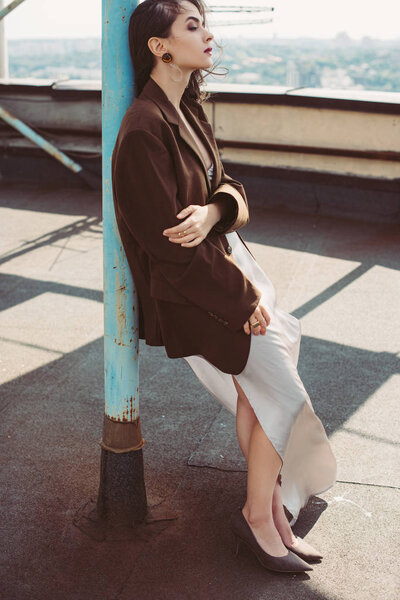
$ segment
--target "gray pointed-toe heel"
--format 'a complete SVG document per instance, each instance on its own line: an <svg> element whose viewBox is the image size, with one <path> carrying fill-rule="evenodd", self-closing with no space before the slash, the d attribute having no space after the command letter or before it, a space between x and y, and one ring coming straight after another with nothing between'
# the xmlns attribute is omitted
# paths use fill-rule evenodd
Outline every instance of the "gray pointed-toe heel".
<svg viewBox="0 0 400 600"><path fill-rule="evenodd" d="M301 558L307 561L316 561L322 559L323 557L320 553L310 546L306 541L296 535L296 541L295 545L288 545L283 542L286 547L287 548ZM280 472L277 477L277 481L281 487L282 485L282 476Z"/></svg>
<svg viewBox="0 0 400 600"><path fill-rule="evenodd" d="M230 525L235 537L235 555L237 556L239 549L240 543L245 543L253 552L263 567L271 571L284 572L293 572L312 571L312 567L289 549L287 555L281 556L274 556L269 554L261 548L254 535L247 521L242 512L241 507L238 507L232 514L230 518Z"/></svg>
<svg viewBox="0 0 400 600"><path fill-rule="evenodd" d="M323 555L310 546L305 540L296 536L296 542L295 546L291 545L284 544L289 550L297 555L301 558L307 561L314 561L322 559Z"/></svg>

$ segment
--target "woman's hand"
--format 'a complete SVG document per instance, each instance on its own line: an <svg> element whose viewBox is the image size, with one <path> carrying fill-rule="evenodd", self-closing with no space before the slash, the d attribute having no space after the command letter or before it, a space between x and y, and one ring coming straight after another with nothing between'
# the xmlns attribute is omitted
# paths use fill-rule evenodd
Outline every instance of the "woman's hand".
<svg viewBox="0 0 400 600"><path fill-rule="evenodd" d="M173 227L164 230L163 235L167 236L172 243L178 243L185 247L192 247L200 244L206 237L212 228L221 218L221 209L214 203L203 205L189 205L177 214L178 219L186 217L183 222Z"/></svg>
<svg viewBox="0 0 400 600"><path fill-rule="evenodd" d="M269 326L271 318L265 307L259 304L249 319L243 326L245 333L249 335L252 331L254 335L265 335L267 330L267 326ZM256 327L250 327L258 321L261 325Z"/></svg>

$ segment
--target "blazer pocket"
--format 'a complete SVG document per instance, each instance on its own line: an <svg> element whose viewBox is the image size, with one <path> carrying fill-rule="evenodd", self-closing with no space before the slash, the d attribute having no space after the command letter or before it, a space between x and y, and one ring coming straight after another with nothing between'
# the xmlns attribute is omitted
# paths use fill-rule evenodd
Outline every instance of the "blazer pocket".
<svg viewBox="0 0 400 600"><path fill-rule="evenodd" d="M189 300L182 295L165 280L159 279L160 278L151 277L150 286L150 296L154 298L176 303L183 304L191 304Z"/></svg>

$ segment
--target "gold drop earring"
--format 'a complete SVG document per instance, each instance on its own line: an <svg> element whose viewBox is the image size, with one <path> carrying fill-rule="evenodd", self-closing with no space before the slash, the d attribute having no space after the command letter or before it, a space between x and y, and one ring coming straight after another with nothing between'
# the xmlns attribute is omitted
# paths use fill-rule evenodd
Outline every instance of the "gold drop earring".
<svg viewBox="0 0 400 600"><path fill-rule="evenodd" d="M174 71L179 74L177 79L173 77L171 73L171 78L174 82L178 82L177 83L182 81L182 72L180 68L172 62L172 57L170 53L167 52L162 55L162 61L169 64L172 73Z"/></svg>

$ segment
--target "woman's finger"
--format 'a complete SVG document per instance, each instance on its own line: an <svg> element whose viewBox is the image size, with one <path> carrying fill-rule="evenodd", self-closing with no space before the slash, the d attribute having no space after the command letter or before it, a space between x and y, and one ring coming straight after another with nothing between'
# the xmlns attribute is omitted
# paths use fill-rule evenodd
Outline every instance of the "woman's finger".
<svg viewBox="0 0 400 600"><path fill-rule="evenodd" d="M259 333L263 335L265 335L267 330L267 323L261 310L259 310L258 313L259 313L258 317L257 317L260 324L260 326L258 329Z"/></svg>
<svg viewBox="0 0 400 600"><path fill-rule="evenodd" d="M195 237L191 242L185 243L180 244L185 247L192 247L198 245L202 242L204 238L202 237Z"/></svg>
<svg viewBox="0 0 400 600"><path fill-rule="evenodd" d="M269 326L271 319L271 318L268 312L264 306L260 305L262 312L267 323L267 326Z"/></svg>
<svg viewBox="0 0 400 600"><path fill-rule="evenodd" d="M255 335L259 335L260 328L258 327L256 328L252 327L252 323L254 323L258 320L260 320L260 325L261 323L261 313L257 308L243 326L245 333L249 334L253 333Z"/></svg>
<svg viewBox="0 0 400 600"><path fill-rule="evenodd" d="M251 317L250 316L249 322L250 330L253 335L259 335L261 331L261 320L260 319L257 315L257 311L256 309ZM258 321L260 325L254 326Z"/></svg>
<svg viewBox="0 0 400 600"><path fill-rule="evenodd" d="M186 207L176 215L179 218L183 218L189 215L195 210L197 205L190 205Z"/></svg>
<svg viewBox="0 0 400 600"><path fill-rule="evenodd" d="M263 334L264 336L271 321L271 317L265 307L260 303L249 319L243 326L243 328L246 334L250 334L253 332L254 335L258 335ZM255 321L259 321L260 325L259 327L252 327L251 324L257 322Z"/></svg>
<svg viewBox="0 0 400 600"><path fill-rule="evenodd" d="M191 218L187 218L185 221L173 227L163 230L163 235L169 237L176 237L174 236L183 237L178 235L180 234L178 233L183 233L184 231L188 231L193 224L193 220Z"/></svg>
<svg viewBox="0 0 400 600"><path fill-rule="evenodd" d="M182 242L186 243L191 241L195 238L192 237L195 235L194 232L190 232L185 229L186 233L183 235L168 236L170 242L175 243L181 244Z"/></svg>
<svg viewBox="0 0 400 600"><path fill-rule="evenodd" d="M250 327L254 335L264 335L266 334L270 319L268 313L261 304L255 310L249 321L250 323ZM257 327L252 327L251 324L255 324L258 320L259 324Z"/></svg>

